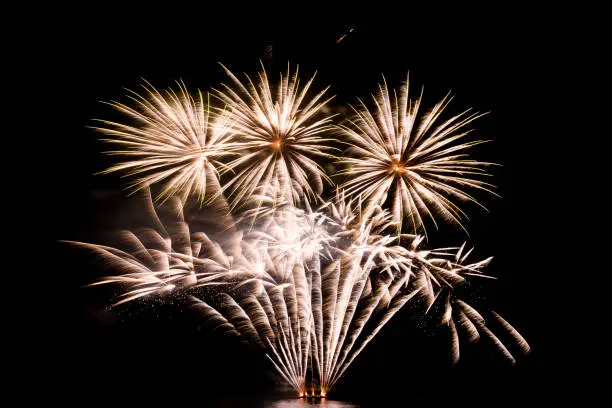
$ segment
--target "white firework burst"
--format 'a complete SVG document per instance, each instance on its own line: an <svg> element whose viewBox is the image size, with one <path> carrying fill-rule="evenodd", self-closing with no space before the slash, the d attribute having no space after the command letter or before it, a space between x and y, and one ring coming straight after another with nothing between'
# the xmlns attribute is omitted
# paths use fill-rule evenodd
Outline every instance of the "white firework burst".
<svg viewBox="0 0 612 408"><path fill-rule="evenodd" d="M281 75L275 87L271 83L263 67L254 82L248 75L243 83L233 74L223 66L233 85L222 84L224 89L216 92L217 98L224 103L235 135L233 139L241 155L227 165L238 170L223 187L230 189L230 196L234 207L263 186L271 186L270 191L277 193L279 201L287 201L293 204L301 202L305 195L311 197L321 193L324 180L330 180L317 160L331 156L329 142L323 135L332 128L330 116L322 115L322 111L331 98L325 98L328 87L313 96L308 95L314 76L301 87L297 69L292 75L288 66L285 75Z"/></svg>
<svg viewBox="0 0 612 408"><path fill-rule="evenodd" d="M122 156L125 160L107 169L102 173L123 172L127 176L135 176L135 180L130 183L129 188L135 191L160 182L163 187L157 198L163 201L172 196L180 196L184 202L190 194L196 193L203 204L207 189L218 190L218 170L226 167L221 160L230 155L230 141L232 134L225 114L214 114L211 109L208 96L198 92L196 99L190 95L183 84L179 83L177 92L172 89L160 92L147 83L143 88L143 95L130 91L130 97L133 107L116 101L109 104L135 122L133 125L101 120L102 126L94 127L107 136L103 141L116 145L116 149L107 152L108 154Z"/></svg>
<svg viewBox="0 0 612 408"><path fill-rule="evenodd" d="M409 80L392 97L386 84L379 85L379 93L373 97L373 109L362 102L359 108L354 108L354 117L344 125L338 127L349 145L350 156L339 160L348 167L340 173L349 177L342 186L348 195L358 195L371 206L382 205L389 199L391 203L392 213L400 228L402 220L407 219L414 229L425 228L424 219L429 218L436 224L434 214L463 226L460 221L465 215L454 200L467 200L478 203L476 199L466 192L467 187L491 192L492 185L482 180L482 176L489 176L484 168L492 163L475 161L466 157L465 151L485 141L464 141L464 137L470 132L465 127L482 115L469 110L449 118L442 120L441 115L452 98L445 97L428 112L421 115L421 95L415 101L409 98Z"/></svg>

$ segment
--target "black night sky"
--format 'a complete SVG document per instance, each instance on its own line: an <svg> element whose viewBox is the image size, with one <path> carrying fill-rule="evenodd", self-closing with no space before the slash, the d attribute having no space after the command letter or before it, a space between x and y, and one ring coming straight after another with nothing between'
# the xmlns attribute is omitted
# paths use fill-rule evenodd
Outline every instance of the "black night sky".
<svg viewBox="0 0 612 408"><path fill-rule="evenodd" d="M554 249L547 241L548 229L546 170L540 156L555 135L543 131L546 64L552 33L540 32L535 15L509 10L449 10L443 17L435 10L381 8L369 3L371 10L354 17L307 17L298 10L277 10L234 18L235 10L184 9L170 12L99 8L54 11L39 33L43 46L28 56L43 72L30 77L48 108L46 143L48 171L38 190L49 218L50 258L42 273L49 282L49 302L35 313L45 315L41 327L48 350L31 368L42 377L41 392L55 400L83 404L105 402L107 406L123 405L127 401L139 403L206 404L212 399L240 396L243 402L274 394L276 377L262 354L212 332L198 318L175 307L146 308L135 306L118 313L105 311L113 291L82 288L103 273L91 255L57 243L61 239L101 242L126 219L124 181L119 176L93 175L113 162L102 154L98 134L88 128L94 118L114 118L116 113L99 101L124 100L125 88L136 89L145 79L161 89L181 78L191 90L212 88L225 78L218 61L236 72L256 73L261 58L271 76L286 68L288 60L307 75L317 71L316 89L331 85L335 105L345 105L370 96L384 75L390 87L399 85L409 70L414 89L424 85L425 102L430 106L452 89L454 96L450 111L468 108L492 113L474 123L474 137L493 141L473 152L477 158L502 164L494 172L500 198L478 195L491 212L468 206L470 237L446 224L430 238L432 247L469 241L478 257L495 256L487 271L500 279L482 284L482 304L499 312L525 336L534 351L511 366L485 342L463 346L461 363L452 367L444 332L416 328L408 307L396 316L358 358L337 386L337 397L378 406L400 406L425 403L525 403L544 400L562 362L553 357L562 346L552 341L551 305L545 295L550 270L540 254ZM339 44L336 40L353 28Z"/></svg>

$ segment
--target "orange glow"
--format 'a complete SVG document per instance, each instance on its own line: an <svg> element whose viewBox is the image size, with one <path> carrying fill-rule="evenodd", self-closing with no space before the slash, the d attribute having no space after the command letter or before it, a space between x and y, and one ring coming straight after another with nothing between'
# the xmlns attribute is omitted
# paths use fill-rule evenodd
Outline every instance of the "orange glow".
<svg viewBox="0 0 612 408"><path fill-rule="evenodd" d="M398 162L393 162L391 168L393 172L398 173L404 173L406 169L404 165L403 165Z"/></svg>
<svg viewBox="0 0 612 408"><path fill-rule="evenodd" d="M274 150L279 151L281 148L281 141L280 139L276 139L272 144L273 151Z"/></svg>

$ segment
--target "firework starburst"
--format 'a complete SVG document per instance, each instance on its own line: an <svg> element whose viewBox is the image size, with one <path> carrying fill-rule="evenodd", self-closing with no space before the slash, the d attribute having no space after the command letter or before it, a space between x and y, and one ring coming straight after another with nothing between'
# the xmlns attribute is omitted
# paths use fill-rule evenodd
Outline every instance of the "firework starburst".
<svg viewBox="0 0 612 408"><path fill-rule="evenodd" d="M223 84L223 90L217 91L216 95L226 106L235 136L235 144L240 150L240 157L229 163L229 167L239 169L223 187L231 190L230 196L234 206L250 196L262 186L271 186L270 190L278 194L280 199L294 203L300 202L304 196L313 196L323 190L323 180L329 180L317 159L330 156L331 148L323 134L331 129L331 118L327 116L320 117L323 109L331 98L325 98L326 88L313 96L308 96L314 76L301 87L297 68L293 75L288 67L286 75L281 74L278 83L274 87L263 68L254 81L247 75L244 83L223 66L232 82L232 86Z"/></svg>
<svg viewBox="0 0 612 408"><path fill-rule="evenodd" d="M464 137L470 132L465 127L482 115L469 110L445 120L439 119L452 98L446 96L427 113L421 114L421 95L415 100L409 99L408 80L392 97L386 84L380 85L378 94L373 97L374 107L370 108L362 102L360 108L354 108L354 117L339 129L349 145L350 156L340 159L347 167L342 173L349 177L343 185L347 194L359 196L371 206L383 204L390 199L393 217L400 224L406 218L415 230L424 226L424 218L430 218L436 223L434 215L459 224L465 215L453 200L468 200L478 203L465 189L472 188L491 191L492 185L481 179L489 174L483 168L491 163L474 161L466 157L465 151L483 141L464 141Z"/></svg>
<svg viewBox="0 0 612 408"><path fill-rule="evenodd" d="M229 142L231 134L226 117L222 114L211 114L208 95L204 96L200 91L195 99L188 93L183 84L179 84L177 92L171 89L161 92L148 84L143 87L143 95L130 91L133 107L117 102L109 103L136 123L132 125L100 120L101 126L96 128L108 136L103 140L119 147L108 154L123 156L126 160L105 170L104 173L120 171L137 178L128 186L134 191L159 182L163 187L157 198L162 200L172 196L181 196L184 202L190 193L197 193L202 203L210 184L218 184L217 171L224 166L220 160L229 155Z"/></svg>

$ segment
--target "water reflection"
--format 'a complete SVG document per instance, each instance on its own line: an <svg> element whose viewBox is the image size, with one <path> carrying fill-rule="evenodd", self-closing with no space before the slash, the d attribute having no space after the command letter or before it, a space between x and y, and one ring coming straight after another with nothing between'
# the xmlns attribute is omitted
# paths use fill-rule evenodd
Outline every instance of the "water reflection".
<svg viewBox="0 0 612 408"><path fill-rule="evenodd" d="M358 405L346 402L341 401L337 401L325 399L297 399L289 399L273 401L266 405L266 407L275 408L301 408L314 407L337 408L358 408Z"/></svg>
<svg viewBox="0 0 612 408"><path fill-rule="evenodd" d="M217 408L308 408L312 407L327 408L363 408L362 404L357 404L350 402L338 400L331 400L326 398L322 399L301 399L283 396L275 397L264 396L256 397L245 397L214 398L202 401L204 407ZM374 407L387 406L383 405L375 404Z"/></svg>

